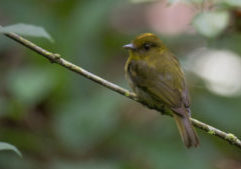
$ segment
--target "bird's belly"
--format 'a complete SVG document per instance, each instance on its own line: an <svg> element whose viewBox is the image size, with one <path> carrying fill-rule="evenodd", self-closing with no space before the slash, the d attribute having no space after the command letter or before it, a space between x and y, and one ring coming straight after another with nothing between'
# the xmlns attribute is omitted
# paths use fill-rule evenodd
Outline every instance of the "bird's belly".
<svg viewBox="0 0 241 169"><path fill-rule="evenodd" d="M163 114L167 114L165 106L165 104L154 98L147 92L140 88L136 87L133 88L134 91L137 95L139 99L145 103L147 103L147 106L150 108L157 109Z"/></svg>

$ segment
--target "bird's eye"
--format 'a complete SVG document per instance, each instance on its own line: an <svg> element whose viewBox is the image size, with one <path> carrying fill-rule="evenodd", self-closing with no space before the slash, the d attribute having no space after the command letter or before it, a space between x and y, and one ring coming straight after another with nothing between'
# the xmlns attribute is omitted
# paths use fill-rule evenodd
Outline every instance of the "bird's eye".
<svg viewBox="0 0 241 169"><path fill-rule="evenodd" d="M151 45L147 43L145 44L143 45L145 46L143 46L145 50L149 50L151 47Z"/></svg>

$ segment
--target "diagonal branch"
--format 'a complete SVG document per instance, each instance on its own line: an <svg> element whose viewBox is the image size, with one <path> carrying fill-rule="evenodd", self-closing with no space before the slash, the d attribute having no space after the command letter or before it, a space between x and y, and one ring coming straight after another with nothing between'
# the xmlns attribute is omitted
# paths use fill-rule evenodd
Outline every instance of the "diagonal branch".
<svg viewBox="0 0 241 169"><path fill-rule="evenodd" d="M121 87L106 80L96 75L91 73L80 67L75 65L68 61L64 59L58 54L52 53L38 46L24 38L14 33L5 33L6 36L23 45L33 51L34 51L48 59L51 63L56 63L68 69L89 79L107 88L127 97L148 107L155 110L159 111L157 107L152 107L146 103L139 100L135 93L134 93L122 88ZM241 141L233 134L224 132L218 129L193 118L189 118L191 119L193 125L198 128L207 132L208 134L216 136L232 144L241 149Z"/></svg>

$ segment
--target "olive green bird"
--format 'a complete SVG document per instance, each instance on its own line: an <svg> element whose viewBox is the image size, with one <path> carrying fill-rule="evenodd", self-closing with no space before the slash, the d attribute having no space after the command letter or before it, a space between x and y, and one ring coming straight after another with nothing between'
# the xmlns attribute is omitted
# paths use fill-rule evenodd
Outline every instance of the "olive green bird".
<svg viewBox="0 0 241 169"><path fill-rule="evenodd" d="M145 33L135 38L133 42L122 47L129 50L129 57L125 65L125 71L129 82L132 88L137 95L140 100L145 102L152 107L156 108L162 111L163 114L169 114L173 115L180 133L182 139L186 147L197 147L199 144L199 140L195 131L192 126L190 119L190 103L188 91L186 83L184 78L184 74L177 59L167 48L159 38L155 35L151 33Z"/></svg>

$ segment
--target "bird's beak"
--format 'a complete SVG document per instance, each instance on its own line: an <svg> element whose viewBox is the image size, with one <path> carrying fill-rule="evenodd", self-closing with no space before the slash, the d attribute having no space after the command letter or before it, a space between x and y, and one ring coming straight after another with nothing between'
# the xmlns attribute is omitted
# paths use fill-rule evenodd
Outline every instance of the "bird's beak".
<svg viewBox="0 0 241 169"><path fill-rule="evenodd" d="M135 49L135 46L131 43L123 46L124 49L133 50Z"/></svg>

